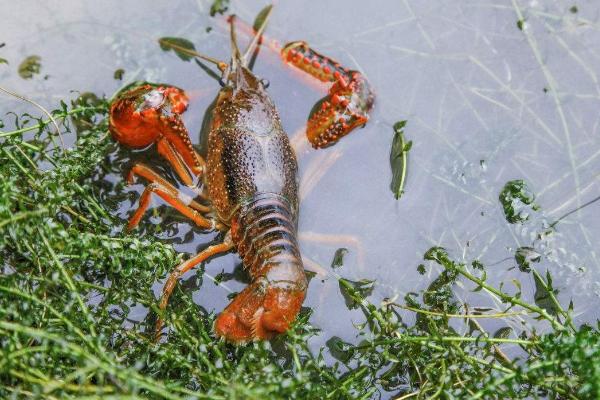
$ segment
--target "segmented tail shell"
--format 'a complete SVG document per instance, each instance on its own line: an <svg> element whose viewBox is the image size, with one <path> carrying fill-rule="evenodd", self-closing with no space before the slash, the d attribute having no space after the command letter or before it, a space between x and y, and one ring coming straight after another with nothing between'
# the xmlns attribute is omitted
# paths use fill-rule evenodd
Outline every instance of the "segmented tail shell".
<svg viewBox="0 0 600 400"><path fill-rule="evenodd" d="M322 55L310 48L306 42L298 41L286 44L281 52L283 60L324 82L334 82L327 96L317 103L311 112L307 125L307 137L314 148L328 147L357 127L366 124L369 118L369 114L374 102L374 96L367 81L360 72L349 70L330 58Z"/></svg>
<svg viewBox="0 0 600 400"><path fill-rule="evenodd" d="M255 339L270 339L276 334L285 332L298 315L306 293L307 283L297 242L297 211L285 197L275 193L263 192L245 202L239 207L231 221L231 236L240 256L251 278L251 284L237 295L219 316L215 322L215 331L217 335L235 343L241 343Z"/></svg>
<svg viewBox="0 0 600 400"><path fill-rule="evenodd" d="M232 239L237 246L238 252L253 281L260 277L265 277L270 284L280 286L290 285L292 289L305 291L306 287L306 279L297 240L297 225L296 210L292 209L291 204L282 196L271 193L265 193L258 196L250 202L242 205L232 225Z"/></svg>

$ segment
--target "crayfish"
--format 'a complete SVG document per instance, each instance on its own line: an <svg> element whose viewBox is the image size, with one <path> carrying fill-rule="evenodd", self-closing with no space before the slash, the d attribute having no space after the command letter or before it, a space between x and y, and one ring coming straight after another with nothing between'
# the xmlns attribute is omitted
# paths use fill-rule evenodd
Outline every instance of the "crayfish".
<svg viewBox="0 0 600 400"><path fill-rule="evenodd" d="M127 224L130 231L136 227L150 204L151 195L156 194L204 230L217 230L223 232L223 242L212 245L175 268L165 283L160 301L160 309L166 309L170 295L181 275L214 255L236 250L251 278L251 282L225 309L216 319L214 329L217 336L237 344L256 339L268 339L287 330L298 314L306 294L307 282L297 241L298 201L298 169L295 153L283 128L276 108L266 91L265 81L256 77L248 67L248 60L257 47L270 13L270 9L243 55L237 45L234 16L230 18L231 61L227 63L202 55L197 56L216 65L221 73L222 88L218 94L211 119L206 158L201 157L193 147L180 115L187 109L188 98L181 89L170 86L145 84L121 93L111 105L109 126L114 138L126 147L141 148L156 144L159 154L167 160L185 185L196 188L199 200L189 198L147 165L139 163L133 166L128 176L130 184L138 175L149 182L140 198L138 207ZM346 70L334 62L312 51L301 41L285 46L282 52L284 59L322 79L335 81L329 97L311 118L308 125L309 138L314 147L323 147L338 139L357 126L366 123L374 99L367 83L358 72ZM157 339L161 335L162 321L159 317L156 328ZM309 68L303 64L308 57L312 57Z"/></svg>

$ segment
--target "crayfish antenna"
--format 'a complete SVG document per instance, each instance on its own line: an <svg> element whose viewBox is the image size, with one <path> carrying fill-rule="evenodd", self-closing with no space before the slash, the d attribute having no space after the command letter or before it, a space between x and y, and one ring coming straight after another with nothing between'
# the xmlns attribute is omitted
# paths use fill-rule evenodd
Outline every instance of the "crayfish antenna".
<svg viewBox="0 0 600 400"><path fill-rule="evenodd" d="M237 36L235 28L235 22L236 16L231 14L229 21L230 25L230 42L232 54L231 61L231 67L232 71L237 71L238 66L244 66L244 60L240 52L237 42Z"/></svg>
<svg viewBox="0 0 600 400"><path fill-rule="evenodd" d="M260 14L264 13L264 17L262 18L261 23L256 32L252 40L242 55L237 42L237 36L235 28L235 15L231 15L229 21L231 25L230 32L230 38L232 53L232 57L231 66L232 70L236 69L238 65L245 67L247 67L249 57L255 50L265 29L273 9L273 5L268 5Z"/></svg>
<svg viewBox="0 0 600 400"><path fill-rule="evenodd" d="M171 49L175 50L177 52L182 53L194 58L200 59L213 64L222 72L227 68L227 64L223 61L188 48L187 47L183 47L176 43L174 43L166 38L161 38L163 39L159 39L159 43L162 48Z"/></svg>
<svg viewBox="0 0 600 400"><path fill-rule="evenodd" d="M250 55L254 53L264 31L273 9L273 5L271 4L261 11L259 15L264 13L264 17L262 19L261 24L258 28L252 40L246 49L243 55L242 59L245 67L247 65Z"/></svg>

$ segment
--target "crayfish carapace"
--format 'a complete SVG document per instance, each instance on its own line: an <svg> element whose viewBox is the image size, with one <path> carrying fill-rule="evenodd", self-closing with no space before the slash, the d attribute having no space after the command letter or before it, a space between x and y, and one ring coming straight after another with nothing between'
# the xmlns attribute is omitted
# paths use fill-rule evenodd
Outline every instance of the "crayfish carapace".
<svg viewBox="0 0 600 400"><path fill-rule="evenodd" d="M190 199L148 166L141 163L134 165L128 177L130 184L138 175L150 182L141 195L139 206L129 221L128 230L136 227L149 205L151 194L156 194L203 229L223 231L223 242L212 245L175 268L166 281L160 301L160 309L166 310L169 297L181 275L214 255L236 250L251 278L251 284L237 295L217 318L214 327L216 335L234 343L257 339L267 339L286 331L299 313L307 288L307 282L297 241L298 197L297 161L275 106L266 91L265 81L256 77L248 67L248 60L255 51L270 13L270 9L245 52L241 54L236 41L235 18L230 17L231 61L227 63L194 52L194 56L215 64L221 72L222 88L218 94L211 119L206 160L196 153L180 115L186 109L188 99L182 90L175 87L145 84L125 91L112 103L110 113L110 129L115 139L126 146L140 148L156 143L158 152L171 164L183 183L195 189L201 201ZM359 74L332 64L331 75L335 81L328 104L315 118L316 134L309 137L314 146L321 147L347 133L353 128L366 122L366 115L372 104L372 94ZM329 110L336 116L327 129L324 118L330 118ZM157 338L161 335L162 321L159 317L156 329ZM302 43L293 46L295 52L307 51ZM283 50L292 54L289 46Z"/></svg>

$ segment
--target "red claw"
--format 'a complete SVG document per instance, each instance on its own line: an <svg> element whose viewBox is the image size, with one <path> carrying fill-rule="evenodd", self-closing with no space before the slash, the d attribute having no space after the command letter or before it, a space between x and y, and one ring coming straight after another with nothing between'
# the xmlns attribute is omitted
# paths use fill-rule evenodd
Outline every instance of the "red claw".
<svg viewBox="0 0 600 400"><path fill-rule="evenodd" d="M114 139L129 147L136 148L142 148L158 142L159 146L159 152L166 152L164 143L160 145L163 139L178 153L184 163L195 175L201 171L201 165L198 156L194 150L188 133L181 120L180 116L188 107L188 98L184 91L175 87L144 84L120 93L110 106L109 129Z"/></svg>
<svg viewBox="0 0 600 400"><path fill-rule="evenodd" d="M342 137L346 135L358 126L364 125L369 120L369 114L374 102L374 95L367 80L357 71L351 71L341 66L330 58L322 56L310 48L304 41L290 42L281 50L282 58L298 68L325 82L333 82L328 95L323 101L321 106L312 113L307 123L307 136L313 147L318 148L326 147L335 143Z"/></svg>

